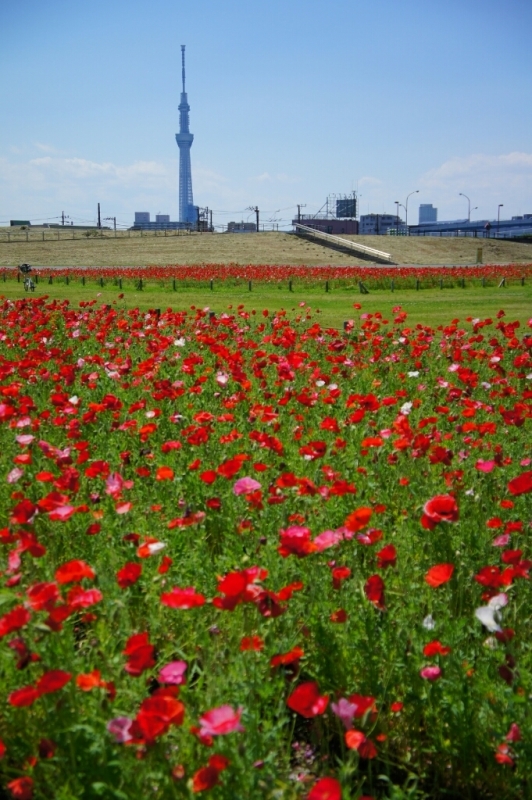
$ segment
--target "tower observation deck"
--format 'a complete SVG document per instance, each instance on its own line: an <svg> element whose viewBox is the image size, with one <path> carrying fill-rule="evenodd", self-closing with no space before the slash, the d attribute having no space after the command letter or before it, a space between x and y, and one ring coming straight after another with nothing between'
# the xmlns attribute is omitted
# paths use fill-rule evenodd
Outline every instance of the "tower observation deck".
<svg viewBox="0 0 532 800"><path fill-rule="evenodd" d="M191 170L190 151L193 141L193 135L189 130L189 114L190 108L185 87L185 45L182 45L182 92L179 106L180 118L180 131L175 136L180 153L179 182L179 221L183 223L195 223L197 219L197 211L193 203L192 180Z"/></svg>

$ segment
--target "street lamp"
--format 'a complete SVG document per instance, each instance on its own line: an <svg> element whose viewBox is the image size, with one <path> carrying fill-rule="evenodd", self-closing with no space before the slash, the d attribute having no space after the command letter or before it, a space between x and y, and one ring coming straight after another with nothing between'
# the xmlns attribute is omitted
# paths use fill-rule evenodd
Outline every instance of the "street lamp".
<svg viewBox="0 0 532 800"><path fill-rule="evenodd" d="M405 221L406 231L407 235L409 235L408 222L408 200L411 195L415 193L419 193L419 190L414 190L414 191L408 194L406 198L405 205Z"/></svg>
<svg viewBox="0 0 532 800"><path fill-rule="evenodd" d="M470 202L470 198L466 195L463 193L459 193L459 196L463 196L467 199L468 203L468 222L470 222L470 215L471 211Z"/></svg>
<svg viewBox="0 0 532 800"><path fill-rule="evenodd" d="M504 204L499 204L498 207L498 218L497 233L497 237L499 237L499 233L500 217L500 208L503 207Z"/></svg>

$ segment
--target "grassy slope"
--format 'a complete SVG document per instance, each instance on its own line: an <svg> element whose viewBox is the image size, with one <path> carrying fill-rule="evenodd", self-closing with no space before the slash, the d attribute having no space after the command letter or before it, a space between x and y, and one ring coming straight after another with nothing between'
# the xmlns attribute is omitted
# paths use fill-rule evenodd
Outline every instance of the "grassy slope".
<svg viewBox="0 0 532 800"><path fill-rule="evenodd" d="M323 265L351 265L368 263L357 258L284 233L236 234L189 234L165 237L161 232L140 237L138 233L119 232L116 237L109 230L103 238L87 238L77 231L74 238L52 238L58 234L47 231L42 242L42 231L30 231L28 243L23 232L12 236L12 241L7 241L6 229L0 230L0 266L14 266L25 261L39 266L139 266L153 264L230 263L250 264ZM483 247L483 263L532 263L532 245L493 240L368 236L353 238L368 246L390 252L398 264L475 264L477 248ZM59 237L73 237L73 232L59 230Z"/></svg>

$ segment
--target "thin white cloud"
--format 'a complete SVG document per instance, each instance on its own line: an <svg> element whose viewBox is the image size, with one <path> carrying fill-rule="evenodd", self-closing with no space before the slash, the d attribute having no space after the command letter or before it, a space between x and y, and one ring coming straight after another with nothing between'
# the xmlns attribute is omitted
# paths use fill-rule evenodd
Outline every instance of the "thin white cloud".
<svg viewBox="0 0 532 800"><path fill-rule="evenodd" d="M459 193L464 193L471 198L471 206L479 206L478 217L492 218L499 203L504 203L507 215L532 212L532 153L517 152L496 155L484 154L473 154L466 157L454 157L421 176L419 187L424 199L431 200L455 213L464 216L464 201L458 198Z"/></svg>
<svg viewBox="0 0 532 800"><path fill-rule="evenodd" d="M52 153L56 153L58 151L52 146L44 143L36 142L34 144L35 148L41 151L42 152Z"/></svg>
<svg viewBox="0 0 532 800"><path fill-rule="evenodd" d="M275 175L271 175L268 171L256 176L255 180L259 182L278 183L289 184L298 182L299 178L295 176L291 176L285 173L276 173Z"/></svg>
<svg viewBox="0 0 532 800"><path fill-rule="evenodd" d="M508 154L496 155L476 154L463 158L452 158L435 169L428 171L421 179L423 186L430 187L447 187L452 184L468 185L478 189L494 187L501 182L507 188L522 187L529 184L532 177L532 153L513 152Z"/></svg>
<svg viewBox="0 0 532 800"><path fill-rule="evenodd" d="M359 187L368 187L366 188L381 186L384 182L382 180L372 176L364 176L358 180Z"/></svg>

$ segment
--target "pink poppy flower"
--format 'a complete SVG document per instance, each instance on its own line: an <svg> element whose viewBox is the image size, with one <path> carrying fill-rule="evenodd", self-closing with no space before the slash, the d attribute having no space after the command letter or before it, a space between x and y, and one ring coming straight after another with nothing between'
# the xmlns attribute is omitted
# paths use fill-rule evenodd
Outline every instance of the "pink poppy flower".
<svg viewBox="0 0 532 800"><path fill-rule="evenodd" d="M110 720L107 725L107 730L114 736L116 743L125 743L134 739L130 732L133 720L125 716L121 716Z"/></svg>
<svg viewBox="0 0 532 800"><path fill-rule="evenodd" d="M186 683L185 673L187 669L187 663L184 661L173 661L162 668L159 673L158 678L161 683L167 684L180 685Z"/></svg>
<svg viewBox="0 0 532 800"><path fill-rule="evenodd" d="M253 478L249 477L242 477L236 481L233 487L233 491L235 495L249 494L254 491L261 489L261 484Z"/></svg>
<svg viewBox="0 0 532 800"><path fill-rule="evenodd" d="M430 681L434 681L438 680L441 676L442 670L437 666L428 666L420 669L420 676L424 679Z"/></svg>
<svg viewBox="0 0 532 800"><path fill-rule="evenodd" d="M199 720L200 726L199 736L210 736L223 735L234 732L242 732L244 729L240 723L240 719L244 709L240 707L236 711L229 705L222 705L222 706L212 709L201 716Z"/></svg>

